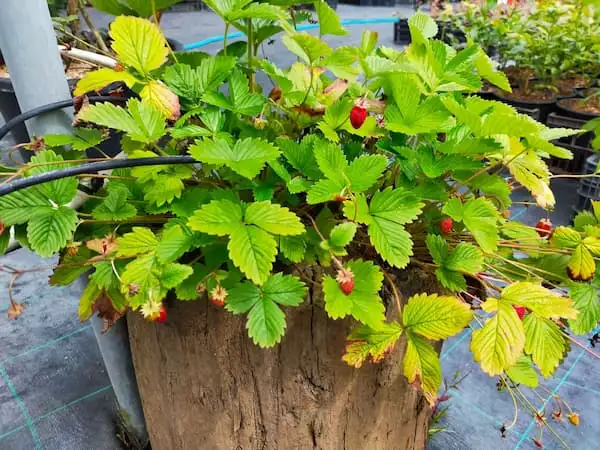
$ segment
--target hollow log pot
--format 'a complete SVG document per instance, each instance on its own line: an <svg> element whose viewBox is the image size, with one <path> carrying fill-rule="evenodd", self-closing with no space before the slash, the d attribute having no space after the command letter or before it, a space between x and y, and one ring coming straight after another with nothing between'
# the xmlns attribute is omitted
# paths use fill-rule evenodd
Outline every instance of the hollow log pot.
<svg viewBox="0 0 600 450"><path fill-rule="evenodd" d="M401 362L405 345L402 339L388 357L378 364L367 364L358 370L341 361L346 338L354 323L350 320L332 320L326 316L320 284L309 283L312 288L304 305L286 311L287 331L281 343L272 349L260 349L248 337L244 318L215 307L204 299L192 302L173 301L169 306L169 319L163 326L146 321L136 312L127 317L135 370L153 450L176 449L424 449L431 410L423 395L405 380ZM404 299L418 292L437 291L435 281L418 271L412 269L397 274L397 288ZM388 317L396 315L395 302L388 303ZM384 293L384 298L391 299L391 295Z"/></svg>

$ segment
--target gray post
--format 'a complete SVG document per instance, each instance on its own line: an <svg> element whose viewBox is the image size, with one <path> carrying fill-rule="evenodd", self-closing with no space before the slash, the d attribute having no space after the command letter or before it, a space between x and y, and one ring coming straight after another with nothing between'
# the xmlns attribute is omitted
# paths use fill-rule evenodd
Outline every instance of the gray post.
<svg viewBox="0 0 600 450"><path fill-rule="evenodd" d="M8 68L21 111L26 112L39 106L58 101L69 99L71 96L58 49L57 42L46 0L2 0L0 18L0 48ZM27 123L27 128L31 137L52 133L71 133L72 111L63 110L45 114L37 118L30 119Z"/></svg>

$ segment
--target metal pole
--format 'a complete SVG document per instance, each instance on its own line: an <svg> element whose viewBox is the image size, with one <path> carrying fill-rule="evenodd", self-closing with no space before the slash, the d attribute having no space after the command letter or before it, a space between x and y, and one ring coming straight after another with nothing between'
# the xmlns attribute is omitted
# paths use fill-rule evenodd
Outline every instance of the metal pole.
<svg viewBox="0 0 600 450"><path fill-rule="evenodd" d="M71 96L58 49L57 42L46 0L2 0L0 19L0 48L10 74L12 83L21 111L25 112L39 106L58 101L69 99ZM31 137L52 133L71 133L73 113L71 109L53 112L27 121L27 128Z"/></svg>

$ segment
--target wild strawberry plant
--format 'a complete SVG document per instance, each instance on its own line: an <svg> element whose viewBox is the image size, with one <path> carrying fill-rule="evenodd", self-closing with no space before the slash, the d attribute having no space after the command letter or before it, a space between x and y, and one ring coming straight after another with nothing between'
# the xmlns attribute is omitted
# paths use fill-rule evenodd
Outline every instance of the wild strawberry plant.
<svg viewBox="0 0 600 450"><path fill-rule="evenodd" d="M234 26L248 35L245 43L230 43L216 56L200 53L170 55L159 28L144 19L122 16L110 28L119 70L102 69L85 76L76 89L82 93L118 80L127 83L141 98L131 98L124 107L107 104L86 105L79 111L74 136L47 136L31 161L10 177L29 176L79 164L86 160L83 152L103 141L106 128L121 135L122 157L130 159L191 155L197 163L129 167L94 175L105 183L78 211L69 206L78 193L78 178L64 178L20 190L0 198L4 248L12 226L17 239L44 257L61 252L60 262L49 282L65 286L89 271L89 282L82 295L79 312L84 321L96 310L114 319L130 308L157 322L167 320L164 302L169 294L181 301L207 301L245 319L249 336L259 347L273 347L285 337L287 311L304 303L307 292L307 269L318 266L326 313L334 320L350 316L356 321L342 359L354 367L383 359L403 336L407 343L402 367L408 380L419 384L431 402L442 382L441 362L433 344L473 326L471 353L487 374L533 386L556 370L572 344L566 328L579 335L594 330L600 317L595 260L600 256L600 205L576 217L574 227L527 226L508 219L512 189L526 188L540 207L551 210L555 204L545 157L571 158L570 152L550 142L574 131L550 129L506 105L470 95L481 88L483 80L510 91L506 78L478 46L470 45L458 52L434 38L438 28L430 17L418 13L410 21L412 44L402 51L377 45L377 33L364 32L361 45L332 48L317 36L296 31L288 10L268 3L207 1L228 27ZM394 285L394 274L411 265L431 273L441 286L405 299ZM283 43L299 60L283 69L257 54L259 44L281 30ZM322 1L316 7L321 35L345 33L336 14ZM398 317L386 319L386 306L392 302L399 305ZM263 86L256 82L256 73L267 75L273 86Z"/></svg>

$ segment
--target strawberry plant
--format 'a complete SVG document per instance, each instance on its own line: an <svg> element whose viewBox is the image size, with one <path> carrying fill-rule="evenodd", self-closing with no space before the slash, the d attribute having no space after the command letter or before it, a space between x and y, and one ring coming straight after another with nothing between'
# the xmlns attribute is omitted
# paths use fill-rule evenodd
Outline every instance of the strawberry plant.
<svg viewBox="0 0 600 450"><path fill-rule="evenodd" d="M206 3L230 26L245 31L247 42L228 44L216 57L202 53L170 55L165 40L155 23L122 15L111 25L112 47L119 60L118 70L101 69L85 76L76 87L79 94L122 80L140 94L122 106L107 104L84 105L78 113L74 136L45 136L30 162L9 175L8 186L33 176L59 171L61 177L0 196L1 244L6 249L11 227L18 242L45 257L60 251L60 261L49 282L64 286L89 272L78 311L83 321L100 309L117 317L131 309L156 322L168 321L164 303L169 296L182 301L209 301L229 314L244 316L249 337L260 347L273 347L286 338L286 312L303 304L309 288L322 290L323 308L332 320L350 317L356 324L339 356L354 368L385 358L402 338L404 375L433 403L442 381L441 363L434 344L473 326L471 352L483 371L510 388L511 380L537 387L539 374L548 378L562 362L574 339L567 331L582 335L595 329L600 317L596 261L600 254L600 205L591 213L580 213L573 227L531 227L507 219L512 189L526 188L540 207L550 210L556 205L545 157L572 158L571 153L550 141L577 131L548 128L502 103L474 97L484 81L510 91L507 79L475 43L459 51L433 38L438 30L434 20L419 12L409 20L412 42L404 51L377 45L377 33L364 32L361 45L332 48L318 37L295 30L293 17L280 4L212 1ZM84 151L105 139L105 128L121 134L122 166L109 172L68 175L86 160ZM436 278L429 290L406 298L396 288L394 277L410 265ZM282 42L298 60L284 69L257 55L261 41L282 30ZM336 14L321 0L316 9L320 25L319 36L345 33ZM103 179L102 187L77 210L70 206L83 180ZM259 72L269 78L273 86L261 86L255 77ZM306 272L316 266L322 275L313 281ZM385 317L393 304L397 314Z"/></svg>

